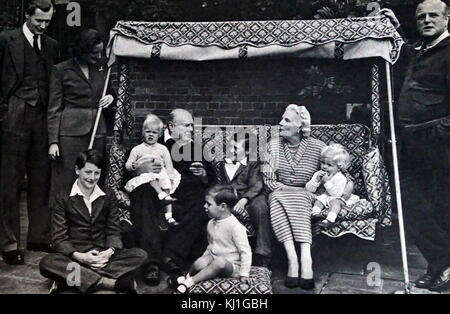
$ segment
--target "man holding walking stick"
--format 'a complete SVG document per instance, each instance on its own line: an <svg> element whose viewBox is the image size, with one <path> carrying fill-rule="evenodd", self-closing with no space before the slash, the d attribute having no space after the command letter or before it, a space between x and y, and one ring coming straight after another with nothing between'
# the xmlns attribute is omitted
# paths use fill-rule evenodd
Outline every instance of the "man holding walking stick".
<svg viewBox="0 0 450 314"><path fill-rule="evenodd" d="M407 226L414 238L418 248L428 262L428 271L415 282L416 287L437 291L442 291L450 288L450 120L450 36L448 32L448 6L440 0L426 0L419 3L416 10L416 19L420 40L412 49L413 54L400 95L397 109L400 129L400 171L402 198L404 204ZM383 10L383 14L389 17L393 23L399 25L391 10Z"/></svg>

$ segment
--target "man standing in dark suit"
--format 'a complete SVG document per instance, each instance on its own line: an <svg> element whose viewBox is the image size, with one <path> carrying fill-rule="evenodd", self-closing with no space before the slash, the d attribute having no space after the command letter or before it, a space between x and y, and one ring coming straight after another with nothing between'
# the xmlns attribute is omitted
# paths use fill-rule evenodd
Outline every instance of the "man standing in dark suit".
<svg viewBox="0 0 450 314"><path fill-rule="evenodd" d="M416 286L438 292L450 289L450 120L450 35L448 31L448 6L441 0L426 0L419 3L416 10L416 20L420 41L412 47L412 57L400 95L397 107L401 134L400 175L405 214L408 229L415 241L418 248L428 262L427 272L414 282ZM398 21L390 10L385 12L394 24L398 26Z"/></svg>
<svg viewBox="0 0 450 314"><path fill-rule="evenodd" d="M6 104L7 110L2 122L1 164L0 193L0 247L4 261L9 264L23 264L23 257L18 248L20 236L19 204L20 186L26 172L28 180L27 192L28 200L28 216L29 222L27 248L31 250L48 250L50 215L48 207L48 194L50 170L49 165L46 122L47 116L48 88L49 83L48 79L50 71L58 56L57 42L44 34L53 16L54 8L50 0L30 0L27 4L25 13L26 21L22 27L11 31L0 33L0 102Z"/></svg>
<svg viewBox="0 0 450 314"><path fill-rule="evenodd" d="M225 158L225 161L216 161L215 168L217 172L217 180L219 184L226 184L230 185L236 190L239 200L233 209L233 213L238 216L249 216L252 223L256 229L256 246L254 250L253 265L266 267L270 264L271 254L271 229L268 206L266 197L263 192L263 181L259 162L255 161L249 160L250 145L249 136L241 139L236 132L230 142L230 150L229 158Z"/></svg>

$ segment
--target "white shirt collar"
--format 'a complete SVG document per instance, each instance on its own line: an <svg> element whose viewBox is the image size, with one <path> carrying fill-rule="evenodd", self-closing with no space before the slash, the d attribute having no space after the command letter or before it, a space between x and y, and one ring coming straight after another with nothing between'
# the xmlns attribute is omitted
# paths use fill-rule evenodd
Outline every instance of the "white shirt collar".
<svg viewBox="0 0 450 314"><path fill-rule="evenodd" d="M432 42L425 46L426 51L427 50L432 48L437 45L442 41L448 37L450 36L450 35L448 31L449 30L445 30L439 37ZM416 46L415 50L421 50L421 49L423 45L421 45L417 47Z"/></svg>
<svg viewBox="0 0 450 314"><path fill-rule="evenodd" d="M89 199L91 203L95 201L98 197L106 195L100 188L98 185L96 185ZM74 183L73 185L69 196L72 197L76 195L79 195L83 197L84 198L89 198L83 194L78 185L78 178Z"/></svg>
<svg viewBox="0 0 450 314"><path fill-rule="evenodd" d="M164 143L165 143L170 139L172 138L169 132L168 128L167 127L164 131Z"/></svg>
<svg viewBox="0 0 450 314"><path fill-rule="evenodd" d="M246 156L245 158L239 161L238 163L243 164L241 165L246 166L248 162L248 160ZM233 161L229 158L225 158L225 162L229 164L233 164Z"/></svg>
<svg viewBox="0 0 450 314"><path fill-rule="evenodd" d="M34 34L30 31L25 21L22 28L23 32L23 33L25 37L32 47L33 47L33 38ZM40 50L41 48L41 37L42 36L38 35L38 44Z"/></svg>

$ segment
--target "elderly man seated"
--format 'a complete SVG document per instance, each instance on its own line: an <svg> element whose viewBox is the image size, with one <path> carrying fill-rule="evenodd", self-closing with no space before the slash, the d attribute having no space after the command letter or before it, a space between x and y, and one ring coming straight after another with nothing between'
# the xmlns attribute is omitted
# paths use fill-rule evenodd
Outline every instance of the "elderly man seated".
<svg viewBox="0 0 450 314"><path fill-rule="evenodd" d="M78 177L72 187L70 194L58 194L52 207L52 245L57 253L48 255L41 260L40 265L41 274L45 277L56 280L54 286L60 286L65 284L76 289L82 293L86 293L101 289L113 290L137 294L137 286L133 272L146 262L147 256L146 252L140 249L123 249L122 244L118 210L114 194L108 190L103 191L97 184L103 167L102 157L93 149L80 154L76 160L75 171Z"/></svg>

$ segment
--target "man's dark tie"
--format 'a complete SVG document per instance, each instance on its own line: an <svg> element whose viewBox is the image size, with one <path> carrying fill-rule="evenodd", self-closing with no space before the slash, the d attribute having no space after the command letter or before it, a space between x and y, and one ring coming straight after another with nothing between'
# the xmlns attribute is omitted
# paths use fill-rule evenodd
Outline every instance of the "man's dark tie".
<svg viewBox="0 0 450 314"><path fill-rule="evenodd" d="M39 47L38 42L39 35L34 35L33 38L33 48L37 55L40 55L40 51Z"/></svg>

